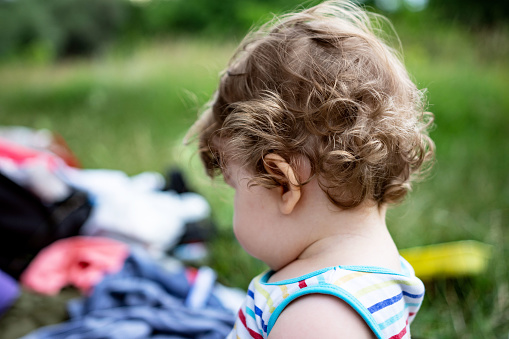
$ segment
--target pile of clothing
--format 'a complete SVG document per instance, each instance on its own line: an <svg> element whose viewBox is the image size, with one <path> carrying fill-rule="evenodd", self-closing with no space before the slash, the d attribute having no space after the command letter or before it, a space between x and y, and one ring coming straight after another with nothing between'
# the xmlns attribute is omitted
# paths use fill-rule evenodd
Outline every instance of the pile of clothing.
<svg viewBox="0 0 509 339"><path fill-rule="evenodd" d="M243 298L243 292L218 285L214 271L206 267L194 269L188 267L167 253L178 253L177 249L204 241L213 228L210 222L210 207L204 198L190 191L178 170L170 173L168 181L160 173L148 172L131 177L120 171L81 169L78 161L61 137L47 131L37 131L22 127L0 127L0 317L14 306L23 291L56 297L70 286L80 291L81 297L67 303L68 321L34 331L23 338L224 338L233 325L236 311Z"/></svg>

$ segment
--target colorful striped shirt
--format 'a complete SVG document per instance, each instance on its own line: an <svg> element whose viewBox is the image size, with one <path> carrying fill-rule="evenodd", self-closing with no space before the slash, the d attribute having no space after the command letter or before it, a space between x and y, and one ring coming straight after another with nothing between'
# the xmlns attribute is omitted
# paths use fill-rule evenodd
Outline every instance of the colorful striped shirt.
<svg viewBox="0 0 509 339"><path fill-rule="evenodd" d="M297 278L271 283L267 282L271 275L270 271L262 274L253 279L249 286L246 299L239 311L235 326L227 338L234 339L256 338L255 339L267 338L279 315L290 302L301 296L315 293L326 294L338 297L351 306L355 311L359 313L378 338L393 339L410 338L410 331L409 327L421 305L424 294L424 285L416 276L410 264L401 257L402 267L402 274L385 268L365 266L340 266L322 269Z"/></svg>

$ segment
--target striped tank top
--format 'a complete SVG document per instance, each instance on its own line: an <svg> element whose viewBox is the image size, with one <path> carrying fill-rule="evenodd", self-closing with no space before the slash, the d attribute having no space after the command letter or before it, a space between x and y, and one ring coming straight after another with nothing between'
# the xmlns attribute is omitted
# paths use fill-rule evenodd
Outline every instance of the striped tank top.
<svg viewBox="0 0 509 339"><path fill-rule="evenodd" d="M279 315L290 302L301 296L315 293L326 294L338 297L351 306L355 311L359 313L378 338L393 339L410 338L410 331L409 327L422 303L424 292L424 285L415 275L412 267L405 259L401 258L403 274L385 268L365 266L337 266L316 271L297 278L270 283L267 282L271 275L270 271L255 277L250 283L245 301L238 313L234 328L227 338L232 339L256 338L255 339L267 338Z"/></svg>

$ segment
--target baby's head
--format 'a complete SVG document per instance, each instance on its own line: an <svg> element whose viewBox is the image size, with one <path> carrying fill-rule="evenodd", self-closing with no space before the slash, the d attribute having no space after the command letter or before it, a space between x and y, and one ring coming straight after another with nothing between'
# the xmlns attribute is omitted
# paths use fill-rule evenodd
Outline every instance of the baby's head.
<svg viewBox="0 0 509 339"><path fill-rule="evenodd" d="M306 164L310 176L298 178L301 185L315 178L326 195L333 204L344 209L355 207L366 201L382 204L400 202L410 188L410 180L425 169L433 156L434 146L426 131L431 122L430 115L424 112L423 93L417 89L395 51L384 43L377 35L373 26L380 18L365 12L352 4L341 2L327 2L299 13L286 15L250 34L242 43L223 74L217 91L208 108L194 126L200 137L200 154L210 177L227 169L229 160L240 164L253 175L251 183L269 188L281 186L277 172L267 172L263 158L272 153L282 156L294 169Z"/></svg>

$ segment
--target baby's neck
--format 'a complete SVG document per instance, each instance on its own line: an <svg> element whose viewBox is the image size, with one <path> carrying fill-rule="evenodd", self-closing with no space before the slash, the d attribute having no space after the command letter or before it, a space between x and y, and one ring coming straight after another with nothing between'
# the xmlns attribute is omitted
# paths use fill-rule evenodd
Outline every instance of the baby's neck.
<svg viewBox="0 0 509 339"><path fill-rule="evenodd" d="M332 266L345 265L373 266L384 267L399 272L400 264L398 251L387 229L385 221L385 208L374 205L365 204L360 207L351 210L335 211L328 208L308 220L303 216L299 217L301 222L307 223L307 225L296 225L296 232L308 232L300 235L302 248L298 256L280 269L271 277L270 282L298 277L316 270Z"/></svg>

